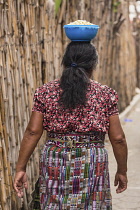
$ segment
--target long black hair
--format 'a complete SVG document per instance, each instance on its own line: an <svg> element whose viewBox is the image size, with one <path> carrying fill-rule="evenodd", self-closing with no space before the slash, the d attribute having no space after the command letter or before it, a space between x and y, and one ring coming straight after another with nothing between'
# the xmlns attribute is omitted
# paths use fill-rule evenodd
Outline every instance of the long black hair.
<svg viewBox="0 0 140 210"><path fill-rule="evenodd" d="M62 75L60 79L60 86L63 90L59 100L59 103L65 107L66 108L77 108L75 107L80 104L84 106L87 100L86 97L86 93L88 85L89 84L93 69L95 69L98 62L98 55L95 47L89 42L70 42L67 47L64 55L62 60L62 64L64 68Z"/></svg>

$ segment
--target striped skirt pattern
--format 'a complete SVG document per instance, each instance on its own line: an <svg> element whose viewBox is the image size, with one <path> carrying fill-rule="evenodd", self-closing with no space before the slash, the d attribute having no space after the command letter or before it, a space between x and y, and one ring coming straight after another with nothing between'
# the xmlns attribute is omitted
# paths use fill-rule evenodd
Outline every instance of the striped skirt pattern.
<svg viewBox="0 0 140 210"><path fill-rule="evenodd" d="M108 167L108 153L104 147L103 138L101 143L89 143L94 139L100 139L97 132L93 134L83 135L82 138L84 141L84 143L80 144L75 148L68 148L62 143L57 144L48 138L48 142L44 146L40 158L40 176L39 180L40 186L40 206L42 210L70 210L74 209L93 210L111 210L112 208L110 189L110 185ZM66 140L67 136L55 134L50 136L53 137ZM78 141L81 137L81 135L72 134L71 137L73 140Z"/></svg>

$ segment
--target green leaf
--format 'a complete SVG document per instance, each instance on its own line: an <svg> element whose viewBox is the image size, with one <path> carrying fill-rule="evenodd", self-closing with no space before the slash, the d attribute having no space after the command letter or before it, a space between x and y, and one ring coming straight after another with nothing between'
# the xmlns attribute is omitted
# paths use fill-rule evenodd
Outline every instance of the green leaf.
<svg viewBox="0 0 140 210"><path fill-rule="evenodd" d="M57 14L61 5L62 1L63 0L55 0L55 13Z"/></svg>
<svg viewBox="0 0 140 210"><path fill-rule="evenodd" d="M119 5L122 3L120 1L116 0L114 1L113 2L113 12L117 13L118 11Z"/></svg>

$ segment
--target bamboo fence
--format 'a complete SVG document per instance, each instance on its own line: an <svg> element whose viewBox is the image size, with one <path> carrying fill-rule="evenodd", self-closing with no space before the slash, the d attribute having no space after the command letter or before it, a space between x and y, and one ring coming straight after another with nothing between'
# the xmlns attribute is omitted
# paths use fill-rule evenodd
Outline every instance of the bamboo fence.
<svg viewBox="0 0 140 210"><path fill-rule="evenodd" d="M94 42L98 50L100 59L98 68L93 77L103 84L106 84L116 89L119 95L119 108L121 112L129 103L135 93L136 81L136 56L134 39L131 32L128 15L128 1L122 0L97 1L95 0L63 0L57 14L55 14L55 4L53 0L0 0L0 19L1 21L0 28L0 88L1 92L0 97L0 106L1 110L0 119L0 205L2 210L19 209L23 206L23 209L29 209L28 204L30 200L30 194L33 189L38 176L38 161L40 146L44 139L46 134L44 134L39 145L33 154L29 162L27 171L30 182L29 190L25 192L23 200L20 200L16 197L12 187L12 183L15 172L15 166L21 141L30 117L34 90L42 84L61 76L61 61L64 50L69 41L64 34L63 25L68 23L77 19L85 19L96 24L100 25L99 33Z"/></svg>
<svg viewBox="0 0 140 210"><path fill-rule="evenodd" d="M136 49L137 65L136 77L137 83L136 83L138 88L140 88L140 12L138 12L138 10L136 8L135 6L137 17L135 18L134 19L132 23L133 27L133 34L135 38Z"/></svg>

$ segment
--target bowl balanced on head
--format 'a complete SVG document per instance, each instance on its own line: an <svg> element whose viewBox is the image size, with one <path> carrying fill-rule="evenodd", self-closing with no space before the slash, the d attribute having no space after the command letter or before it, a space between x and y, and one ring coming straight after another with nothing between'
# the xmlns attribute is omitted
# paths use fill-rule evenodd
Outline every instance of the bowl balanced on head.
<svg viewBox="0 0 140 210"><path fill-rule="evenodd" d="M99 27L99 26L86 21L87 20L77 20L77 21L69 23L70 24L64 25L65 32L67 37L72 41L92 41L90 40L94 39L97 34Z"/></svg>

